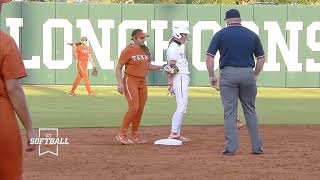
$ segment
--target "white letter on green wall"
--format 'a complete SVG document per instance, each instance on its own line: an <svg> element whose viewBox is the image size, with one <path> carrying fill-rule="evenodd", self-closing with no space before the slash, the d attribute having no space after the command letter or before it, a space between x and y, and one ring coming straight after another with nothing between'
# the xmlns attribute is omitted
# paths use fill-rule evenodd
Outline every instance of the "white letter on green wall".
<svg viewBox="0 0 320 180"><path fill-rule="evenodd" d="M48 68L49 69L67 69L72 63L72 47L66 44L72 42L72 25L68 20L64 19L49 19L44 23L43 28L43 62ZM58 59L54 60L52 57L52 30L55 28L62 28L64 32L64 38L63 43L64 51L64 55L63 59L58 60Z"/></svg>
<svg viewBox="0 0 320 180"><path fill-rule="evenodd" d="M320 51L320 42L316 42L316 34L320 29L320 22L314 22L308 26L307 31L307 46L313 51ZM306 72L320 72L320 63L316 63L314 59L308 59L310 58L306 59Z"/></svg>
<svg viewBox="0 0 320 180"><path fill-rule="evenodd" d="M202 52L201 42L202 36L202 30L212 30L212 37L210 37L210 40L208 46L210 45L211 39L214 35L216 33L220 30L221 30L221 26L215 21L198 21L193 27L192 39L193 43L192 54L192 62L194 66L197 70L202 71L206 70L206 64L203 60L203 63L200 58L205 57L205 51L206 53L208 47L202 47L206 49L205 50L204 53L200 53ZM215 57L215 71L219 66L219 58L220 56L218 52Z"/></svg>
<svg viewBox="0 0 320 180"><path fill-rule="evenodd" d="M155 61L154 64L156 65L160 65L164 64L164 60L166 60L167 59L162 57L164 57L163 51L164 53L164 49L167 49L169 41L164 41L163 39L163 35L164 29L167 29L168 27L168 21L164 20L152 20L151 23L151 28L155 30L155 34L154 36L155 40L154 49L155 47L154 55L153 57Z"/></svg>
<svg viewBox="0 0 320 180"><path fill-rule="evenodd" d="M77 21L77 28L81 28L81 36L86 36L88 39L92 48L92 49L101 68L102 69L114 69L114 61L110 61L111 55L111 47L110 30L115 27L114 26L114 20L98 20L98 28L100 28L102 32L101 35L102 36L101 43L101 47L90 21L91 20L84 19L80 19L78 20ZM93 68L90 62L88 65L89 68Z"/></svg>
<svg viewBox="0 0 320 180"><path fill-rule="evenodd" d="M23 27L23 19L21 18L6 18L6 26L10 28L10 35L15 41L18 47L20 47L20 27ZM33 56L32 55L31 60L23 60L24 64L26 69L40 69L40 56ZM20 50L21 52L21 47Z"/></svg>
<svg viewBox="0 0 320 180"><path fill-rule="evenodd" d="M288 35L289 41L288 46L279 26L278 22L270 21L264 23L264 29L268 31L268 59L265 65L264 66L264 70L267 71L280 71L280 63L277 63L277 56L276 52L277 50L277 46L278 46L283 58L289 72L290 71L302 71L302 63L299 63L298 60L299 40L298 42L299 35L299 31L304 29L303 28L303 22L287 22L286 24L286 28L289 32L289 37Z"/></svg>
<svg viewBox="0 0 320 180"><path fill-rule="evenodd" d="M125 20L119 25L118 34L118 57L119 57L123 49L126 47L127 43L127 30L130 29L142 29L146 34L147 30L147 20ZM147 42L144 43L147 45ZM130 38L131 40L131 37Z"/></svg>

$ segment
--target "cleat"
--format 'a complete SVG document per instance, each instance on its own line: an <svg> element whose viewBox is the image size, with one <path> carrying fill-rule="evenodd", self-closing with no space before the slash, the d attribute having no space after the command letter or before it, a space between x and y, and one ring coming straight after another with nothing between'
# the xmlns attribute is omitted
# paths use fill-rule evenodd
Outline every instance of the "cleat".
<svg viewBox="0 0 320 180"><path fill-rule="evenodd" d="M131 138L127 141L131 144L143 144L147 143L147 141L143 139L136 137L135 138Z"/></svg>
<svg viewBox="0 0 320 180"><path fill-rule="evenodd" d="M87 95L89 96L96 96L96 94L92 92Z"/></svg>
<svg viewBox="0 0 320 180"><path fill-rule="evenodd" d="M117 135L116 138L116 140L122 144L122 145L126 145L131 144L128 140L125 135Z"/></svg>
<svg viewBox="0 0 320 180"><path fill-rule="evenodd" d="M169 139L174 139L179 140L183 142L190 142L191 140L190 139L177 134L178 133L171 133L168 138Z"/></svg>
<svg viewBox="0 0 320 180"><path fill-rule="evenodd" d="M70 91L69 96L75 96L77 95L73 92L71 92Z"/></svg>
<svg viewBox="0 0 320 180"><path fill-rule="evenodd" d="M180 135L180 140L183 142L190 142L191 140L191 139L184 137Z"/></svg>

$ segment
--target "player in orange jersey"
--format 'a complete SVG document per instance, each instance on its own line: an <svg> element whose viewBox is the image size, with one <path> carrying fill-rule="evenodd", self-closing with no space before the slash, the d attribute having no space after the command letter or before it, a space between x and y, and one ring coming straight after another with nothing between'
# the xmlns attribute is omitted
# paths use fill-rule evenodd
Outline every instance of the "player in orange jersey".
<svg viewBox="0 0 320 180"><path fill-rule="evenodd" d="M30 144L30 139L37 137L32 127L30 114L28 109L24 92L20 83L20 78L27 76L24 66L21 55L15 42L12 37L0 31L0 142L1 146L0 151L0 180L22 180L22 170L23 166L22 163L23 157L21 136L20 133L20 129L17 122L16 113L25 128L28 144L27 151L31 151L35 150L35 146ZM2 4L9 1L0 0L0 12Z"/></svg>
<svg viewBox="0 0 320 180"><path fill-rule="evenodd" d="M88 41L87 37L81 37L81 42L78 46L74 43L72 44L73 48L74 55L77 59L77 67L78 73L76 78L73 84L73 86L70 92L71 97L72 96L76 96L75 91L80 82L83 77L84 80L86 89L87 89L89 97L90 96L95 96L95 95L91 89L90 87L88 71L87 66L88 68L88 60L95 68L95 65L93 61L91 56L91 52L88 46L86 46Z"/></svg>
<svg viewBox="0 0 320 180"><path fill-rule="evenodd" d="M120 56L119 61L116 68L116 74L118 82L118 92L125 95L128 103L128 110L125 115L121 126L119 135L116 136L117 141L123 144L128 144L145 143L146 141L138 137L137 133L140 123L144 108L147 98L147 87L146 78L148 74L148 70L159 70L163 68L163 66L157 66L150 63L152 59L151 53L148 48L144 43L147 36L141 29L137 29L132 32L131 36L133 43L127 46L122 52ZM131 136L130 139L127 135L127 130L132 122ZM122 71L124 65L125 67L125 74L126 75L122 76Z"/></svg>

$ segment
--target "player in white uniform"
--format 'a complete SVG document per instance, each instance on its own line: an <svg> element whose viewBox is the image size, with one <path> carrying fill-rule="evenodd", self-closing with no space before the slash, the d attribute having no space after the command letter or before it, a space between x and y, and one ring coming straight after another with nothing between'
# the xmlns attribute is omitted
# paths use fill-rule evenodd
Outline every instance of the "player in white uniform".
<svg viewBox="0 0 320 180"><path fill-rule="evenodd" d="M168 79L169 91L175 95L177 107L176 111L172 118L172 126L171 133L168 139L177 139L186 142L190 141L190 139L186 138L181 135L181 127L184 113L186 113L187 106L188 100L188 87L190 80L190 73L188 67L188 62L186 58L185 54L180 45L185 44L188 39L188 34L190 34L187 26L184 25L174 26L172 32L172 38L170 41L166 54L167 60L169 65L176 65L179 69L178 73L174 74L168 73Z"/></svg>

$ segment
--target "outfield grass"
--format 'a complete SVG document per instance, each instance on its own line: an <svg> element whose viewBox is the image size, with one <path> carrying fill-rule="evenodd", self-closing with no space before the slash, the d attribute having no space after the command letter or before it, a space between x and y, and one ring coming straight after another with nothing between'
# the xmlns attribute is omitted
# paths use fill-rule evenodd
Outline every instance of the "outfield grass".
<svg viewBox="0 0 320 180"><path fill-rule="evenodd" d="M68 86L64 86L52 88L42 87L28 87L23 87L27 95L28 102L32 115L35 128L54 127L60 128L73 127L118 127L127 108L126 99L116 92L116 87L93 87L93 90L97 93L97 97L88 97L83 87L78 88L77 92L80 96L71 97L65 93L71 88ZM259 88L256 106L260 123L265 124L320 124L319 116L320 100L320 89L290 89L268 88ZM188 111L185 117L185 124L192 125L223 124L223 111L219 93L211 88L190 88ZM174 98L166 95L166 88L158 87L149 87L149 93L148 100L143 117L142 125L146 126L157 125L167 125L171 123L171 117L175 109L175 102ZM241 119L243 119L243 114L239 103L239 114Z"/></svg>

